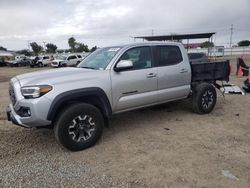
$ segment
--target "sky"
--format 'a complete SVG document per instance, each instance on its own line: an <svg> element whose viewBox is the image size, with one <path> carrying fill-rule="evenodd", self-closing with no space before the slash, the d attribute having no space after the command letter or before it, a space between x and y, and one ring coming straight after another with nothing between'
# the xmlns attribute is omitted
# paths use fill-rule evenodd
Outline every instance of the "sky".
<svg viewBox="0 0 250 188"><path fill-rule="evenodd" d="M68 49L68 38L72 36L78 41L86 44L90 47L96 46L100 47L134 42L133 36L156 35L165 35L173 33L180 34L184 34L204 32L216 32L214 39L215 45L221 45L228 46L230 39L230 28L233 23L233 43L235 44L239 41L245 39L250 40L250 0L182 0L111 0L0 0L0 45L12 50L28 49L28 43L35 41L42 46L47 43L53 43L57 45L59 49Z"/></svg>

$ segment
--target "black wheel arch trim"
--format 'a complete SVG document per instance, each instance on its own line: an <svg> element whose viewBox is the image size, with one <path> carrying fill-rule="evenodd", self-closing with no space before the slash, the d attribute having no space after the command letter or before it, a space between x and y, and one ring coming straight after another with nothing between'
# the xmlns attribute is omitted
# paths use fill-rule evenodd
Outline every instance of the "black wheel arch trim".
<svg viewBox="0 0 250 188"><path fill-rule="evenodd" d="M98 97L101 103L100 107L102 112L104 116L109 117L112 115L112 109L108 98L106 94L101 88L95 87L89 87L91 88L86 88L73 90L67 91L56 96L51 105L47 116L47 120L53 121L56 116L59 109L60 111L60 106L65 102L74 100L75 99L83 98L84 97L91 96Z"/></svg>

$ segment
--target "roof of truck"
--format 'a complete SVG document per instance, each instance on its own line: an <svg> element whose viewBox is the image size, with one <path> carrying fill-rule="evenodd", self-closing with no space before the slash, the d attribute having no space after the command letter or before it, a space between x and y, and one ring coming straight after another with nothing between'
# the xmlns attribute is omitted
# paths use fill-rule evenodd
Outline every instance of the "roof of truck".
<svg viewBox="0 0 250 188"><path fill-rule="evenodd" d="M179 42L174 42L166 41L168 42L157 41L155 42L151 41L149 42L139 42L135 43L125 44L110 46L106 46L106 47L111 48L121 48L135 46L150 45L148 46L153 45L165 45L163 44L168 45L172 45L170 44L174 45L178 45L182 44L181 45L183 44Z"/></svg>

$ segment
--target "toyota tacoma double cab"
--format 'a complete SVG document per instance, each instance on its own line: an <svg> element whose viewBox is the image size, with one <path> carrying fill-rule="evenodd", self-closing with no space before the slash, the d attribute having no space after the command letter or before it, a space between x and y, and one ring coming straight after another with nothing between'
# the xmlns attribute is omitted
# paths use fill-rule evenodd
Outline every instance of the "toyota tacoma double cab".
<svg viewBox="0 0 250 188"><path fill-rule="evenodd" d="M49 126L53 127L56 139L59 143L70 150L75 151L81 150L93 146L101 136L104 127L108 125L112 115L141 108L177 100L188 98L192 100L193 111L199 114L211 113L216 103L216 80L229 80L229 61L219 62L203 63L191 65L188 58L187 52L181 43L167 43L153 42L100 48L88 56L76 67L67 67L60 69L53 69L31 73L24 74L16 76L10 80L9 94L11 102L7 108L7 112L8 120L18 125L29 128L34 127L45 127Z"/></svg>

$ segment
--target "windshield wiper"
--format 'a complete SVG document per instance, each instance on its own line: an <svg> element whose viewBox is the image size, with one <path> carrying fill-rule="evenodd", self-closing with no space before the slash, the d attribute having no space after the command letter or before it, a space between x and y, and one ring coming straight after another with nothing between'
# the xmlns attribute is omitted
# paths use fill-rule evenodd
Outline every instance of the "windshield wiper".
<svg viewBox="0 0 250 188"><path fill-rule="evenodd" d="M82 67L80 68L91 69L96 70L96 68L92 67Z"/></svg>

